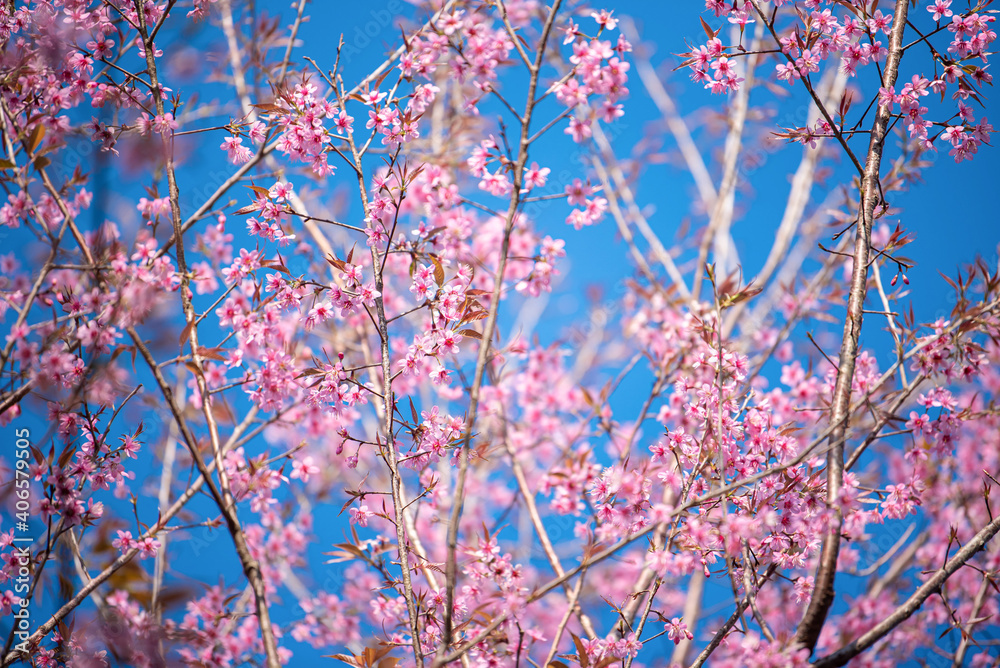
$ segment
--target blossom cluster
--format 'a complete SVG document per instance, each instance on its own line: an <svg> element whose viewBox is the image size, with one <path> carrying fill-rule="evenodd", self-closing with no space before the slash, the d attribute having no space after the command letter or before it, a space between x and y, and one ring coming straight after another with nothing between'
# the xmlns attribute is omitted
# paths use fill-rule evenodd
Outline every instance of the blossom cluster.
<svg viewBox="0 0 1000 668"><path fill-rule="evenodd" d="M717 32L688 55L691 77L716 93L737 92L743 79L737 59L744 60L764 42L744 43L744 29L762 20L774 31L778 49L775 77L790 84L819 74L825 61L836 57L835 66L854 79L867 67L881 70L888 54L888 42L893 23L893 14L870 8L867 3L854 1L850 3L808 2L795 14L781 14L793 20L780 24L760 13L759 4L750 0L728 3L721 0L706 0L706 7L739 29L739 44L726 46ZM939 0L925 7L933 24L921 35L931 55L933 75L913 74L897 94L893 86L879 88L878 102L905 126L910 137L932 151L938 143L950 145L949 154L958 162L972 159L981 145L988 144L993 128L985 116L977 121L970 101L980 100L984 86L993 84L989 68L990 45L996 40L995 16L984 10L954 11L951 0ZM796 129L795 138L813 144L816 137L840 135L849 131L842 104L839 127L829 115L817 121L815 127ZM933 111L939 120L927 120L929 108L922 105L932 93L943 101L949 94L956 106ZM936 48L931 40L935 34L951 34L951 43ZM778 1L776 7L792 3Z"/></svg>

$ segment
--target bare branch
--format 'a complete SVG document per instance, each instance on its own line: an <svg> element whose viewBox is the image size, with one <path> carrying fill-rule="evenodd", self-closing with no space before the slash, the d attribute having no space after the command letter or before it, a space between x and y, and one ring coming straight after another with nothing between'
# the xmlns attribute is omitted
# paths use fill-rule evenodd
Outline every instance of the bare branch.
<svg viewBox="0 0 1000 668"><path fill-rule="evenodd" d="M965 545L938 571L914 592L909 599L888 616L854 641L834 653L815 661L812 665L816 668L832 668L845 665L853 658L873 645L920 609L926 599L937 592L950 576L963 566L977 553L984 548L989 541L1000 529L1000 515L981 530Z"/></svg>

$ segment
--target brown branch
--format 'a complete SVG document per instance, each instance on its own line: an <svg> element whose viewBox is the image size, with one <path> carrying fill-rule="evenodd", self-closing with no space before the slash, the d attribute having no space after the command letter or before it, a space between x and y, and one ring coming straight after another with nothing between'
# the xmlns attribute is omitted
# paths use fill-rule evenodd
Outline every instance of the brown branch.
<svg viewBox="0 0 1000 668"><path fill-rule="evenodd" d="M222 513L245 574L254 592L259 612L262 606L268 623L266 627L261 620L260 624L262 635L267 632L272 634L271 643L275 642L273 638L259 563L252 557L243 531L237 516L231 493L219 491L211 476L211 469L202 457L197 440L188 425L170 387L156 364L152 354L134 328L130 327L127 330L141 356L149 367L189 451L196 467L208 488L210 494ZM224 478L221 468L223 448L218 446L212 463L215 468L219 469L220 479ZM210 402L207 396L203 396L203 405L208 406ZM280 668L280 661L273 666L268 663L268 668ZM213 444L217 442L217 429L213 438ZM274 644L275 660L277 660L276 647ZM265 652L268 644L265 640Z"/></svg>
<svg viewBox="0 0 1000 668"><path fill-rule="evenodd" d="M201 358L198 352L198 338L195 313L189 288L191 278L186 266L178 188L173 158L172 139L166 132L162 138L178 270L181 277L180 290L183 310L188 328L194 370L202 400L202 406L218 471L220 492L214 484L198 449L198 445L176 405L171 405L171 409L194 459L224 517L246 577L254 593L257 616L268 668L280 668L281 664L266 598L266 590L259 564L252 556L237 515L236 507L222 461L222 453ZM139 30L145 46L146 66L152 88L152 94L158 116L165 113L153 47L149 39L144 6L141 0L135 2L139 22ZM129 328L130 334L151 368L165 398L172 403L172 394L152 356L134 330Z"/></svg>
<svg viewBox="0 0 1000 668"><path fill-rule="evenodd" d="M561 0L555 0L544 25L531 71L521 129L518 158L513 167L513 188L505 223L489 312L485 322L474 373L459 459L459 468L447 536L447 556L445 568L446 584L446 598L442 628L442 638L433 665L437 668L449 660L446 654L453 638L453 619L454 595L457 579L457 546L460 520L464 503L464 490L467 475L472 436L476 421L480 393L487 364L489 360L491 344L496 325L503 285L503 278L508 258L511 237L519 206L524 169L527 162L530 142L530 124L535 105L535 94L548 40L557 14L561 5Z"/></svg>
<svg viewBox="0 0 1000 668"><path fill-rule="evenodd" d="M203 217L219 199L252 169L258 162L276 149L278 141L260 147L250 160L241 166L224 182L215 191L195 212L184 221L181 229L185 232ZM346 93L347 97L358 92L375 80L393 64L406 50L406 45L401 45L368 75ZM421 29L424 30L433 25L441 15L451 10L457 0L448 0ZM159 257L166 253L177 240L177 235L172 235L157 252L155 257Z"/></svg>
<svg viewBox="0 0 1000 668"><path fill-rule="evenodd" d="M279 86L282 85L290 60L291 55L297 35L303 21L303 16L306 0L299 0L297 13L286 48L276 82Z"/></svg>
<svg viewBox="0 0 1000 668"><path fill-rule="evenodd" d="M417 668L423 668L423 652L421 647L417 603L414 594L409 559L409 545L405 513L406 507L402 495L402 482L394 431L394 416L395 400L392 387L391 357L387 319L384 302L384 258L380 257L377 244L370 246L375 287L379 296L375 298L376 319L375 324L380 338L380 368L382 372L382 402L385 443L380 445L381 455L389 467L397 546L415 661ZM363 210L368 210L369 203L361 155L352 134L348 136L349 145L353 156ZM388 257L389 248L387 243L386 253ZM341 106L346 98L341 98Z"/></svg>
<svg viewBox="0 0 1000 668"><path fill-rule="evenodd" d="M648 594L644 608L638 622L635 627L634 632L636 640L641 640L643 631L654 603L655 597L663 582L661 578L656 578ZM623 664L623 668L631 668L634 656L628 655Z"/></svg>
<svg viewBox="0 0 1000 668"><path fill-rule="evenodd" d="M803 73L795 63L795 59L789 54L782 52L789 63L794 66L801 78L802 83L813 99L822 115L831 128L834 135L838 140L860 175L864 170L846 140L843 133L830 114L816 92L808 77L808 73ZM758 0L751 0L754 8L763 24L767 26L776 44L781 45L780 37L775 30L773 21L768 21L759 4ZM902 52L902 49L897 49L897 61ZM904 27L900 24L900 30ZM891 52L889 58L892 58Z"/></svg>
<svg viewBox="0 0 1000 668"><path fill-rule="evenodd" d="M835 596L834 583L840 544L842 519L839 509L839 498L844 472L844 447L849 424L851 391L863 317L863 304L866 296L871 236L875 210L879 202L879 174L890 112L887 107L879 107L871 132L869 149L861 185L861 202L855 242L853 270L836 382L834 390L830 423L833 428L827 458L827 502L831 515L829 525L823 541L813 594L794 638L794 643L813 651ZM896 0L883 87L891 88L896 80L902 52L902 41L908 9L908 0Z"/></svg>
<svg viewBox="0 0 1000 668"><path fill-rule="evenodd" d="M19 403L31 390L34 385L34 378L31 378L22 385L4 396L0 403L0 414L3 414L8 408Z"/></svg>
<svg viewBox="0 0 1000 668"><path fill-rule="evenodd" d="M832 668L845 665L853 658L869 648L920 609L927 598L936 593L947 580L953 574L978 552L985 548L986 544L1000 529L1000 515L981 530L964 546L938 571L911 595L909 599L882 621L854 641L832 654L818 660L812 664L814 668Z"/></svg>
<svg viewBox="0 0 1000 668"><path fill-rule="evenodd" d="M740 618L747 607L752 594L748 591L741 600L737 602L736 608L733 613L714 635L710 642L691 665L691 668L700 668L723 641L728 633ZM773 574L776 569L776 564L771 564L763 576L761 582L765 581Z"/></svg>
<svg viewBox="0 0 1000 668"><path fill-rule="evenodd" d="M824 143L824 139L818 139L816 148L803 147L801 160L792 178L782 218L775 233L775 238L764 264L753 279L755 285L762 289L769 283L791 248L793 239L799 230L806 207L809 202ZM830 66L820 83L824 100L831 104L841 97L845 87L847 78L838 61ZM726 338L740 324L741 334L746 329L743 314L751 302L743 300L728 311L723 329ZM812 105L809 110L807 120L810 124L818 113L816 106Z"/></svg>
<svg viewBox="0 0 1000 668"><path fill-rule="evenodd" d="M560 641L567 625L572 616L582 590L584 581L584 573L581 573L581 577L577 581L577 583L570 594L568 601L567 608L559 624L545 661L541 665L546 667L550 665L557 652Z"/></svg>
<svg viewBox="0 0 1000 668"><path fill-rule="evenodd" d="M961 639L953 661L953 668L961 668L964 664L964 659L969 646L970 642L975 642L972 638L972 628L979 622L976 618L984 603L991 584L991 578L987 574L983 580L973 602L972 608L969 614L968 629L960 628L961 634Z"/></svg>

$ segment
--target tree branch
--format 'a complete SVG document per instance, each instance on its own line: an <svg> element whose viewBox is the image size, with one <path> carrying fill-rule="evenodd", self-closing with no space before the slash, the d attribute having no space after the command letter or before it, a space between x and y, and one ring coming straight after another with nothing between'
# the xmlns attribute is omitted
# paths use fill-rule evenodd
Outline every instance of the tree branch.
<svg viewBox="0 0 1000 668"><path fill-rule="evenodd" d="M459 468L447 533L446 586L446 602L443 616L442 637L433 665L436 668L447 662L446 654L453 637L453 619L454 595L457 579L457 545L460 520L464 503L464 492L473 432L476 421L480 393L497 320L511 238L519 205L525 165L527 161L530 142L530 123L535 106L535 95L547 42L562 0L555 0L544 25L532 67L521 128L518 157L513 167L513 188L507 214L494 282L494 287L488 315L485 322L474 373L459 459Z"/></svg>
<svg viewBox="0 0 1000 668"><path fill-rule="evenodd" d="M879 106L871 132L869 149L861 186L861 202L856 233L852 276L837 376L832 402L830 447L827 454L827 503L831 515L822 546L814 589L805 614L796 632L794 643L813 651L835 596L834 583L840 544L842 518L839 508L839 499L844 473L844 450L850 415L850 400L863 316L863 304L866 296L871 236L876 206L880 204L879 175L885 138L890 117L890 108ZM902 52L902 41L908 9L908 0L897 0L890 38L889 50L883 78L883 87L891 88L896 80Z"/></svg>
<svg viewBox="0 0 1000 668"><path fill-rule="evenodd" d="M978 552L985 548L986 544L1000 529L1000 515L986 526L970 541L957 552L948 562L920 587L916 590L912 596L881 622L852 642L836 652L820 659L813 663L813 668L832 668L845 665L853 658L867 649L920 609L926 599L938 591L945 581Z"/></svg>

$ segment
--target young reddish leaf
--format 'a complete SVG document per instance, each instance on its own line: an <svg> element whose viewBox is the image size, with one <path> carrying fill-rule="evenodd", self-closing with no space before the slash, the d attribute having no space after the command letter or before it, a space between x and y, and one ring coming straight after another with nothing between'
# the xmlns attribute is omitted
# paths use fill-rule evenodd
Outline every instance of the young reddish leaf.
<svg viewBox="0 0 1000 668"><path fill-rule="evenodd" d="M234 419L232 412L224 401L213 401L209 404L213 416L218 423L223 424L234 424Z"/></svg>
<svg viewBox="0 0 1000 668"><path fill-rule="evenodd" d="M195 320L191 320L193 321L188 322L181 332L179 340L179 345L182 349L190 337L192 329L195 323Z"/></svg>
<svg viewBox="0 0 1000 668"><path fill-rule="evenodd" d="M200 357L217 361L225 361L226 357L219 352L222 348L208 348L204 346L198 346L198 354Z"/></svg>
<svg viewBox="0 0 1000 668"><path fill-rule="evenodd" d="M281 113L285 114L291 111L278 105L271 103L259 103L250 105L267 112Z"/></svg>
<svg viewBox="0 0 1000 668"><path fill-rule="evenodd" d="M443 267L440 261L437 257L432 255L430 258L434 266L434 275L436 283L440 286L443 286L445 281L445 275Z"/></svg>
<svg viewBox="0 0 1000 668"><path fill-rule="evenodd" d="M588 668L589 664L589 656L580 638L570 631L570 635L576 647L581 668Z"/></svg>
<svg viewBox="0 0 1000 668"><path fill-rule="evenodd" d="M715 39L715 33L707 23L704 18L699 16L699 18L702 27L709 40Z"/></svg>
<svg viewBox="0 0 1000 668"><path fill-rule="evenodd" d="M277 261L269 261L262 263L262 266L275 270L290 276L290 272L284 265Z"/></svg>
<svg viewBox="0 0 1000 668"><path fill-rule="evenodd" d="M46 127L44 123L39 122L34 125L31 133L28 138L27 142L27 146L31 154L34 154L45 136L46 132Z"/></svg>
<svg viewBox="0 0 1000 668"><path fill-rule="evenodd" d="M75 448L72 447L72 444L67 444L62 451L57 461L59 468L65 467L66 463L70 460L75 453Z"/></svg>
<svg viewBox="0 0 1000 668"><path fill-rule="evenodd" d="M259 207L255 204L250 204L239 209L235 211L233 215L245 215L259 210Z"/></svg>
<svg viewBox="0 0 1000 668"><path fill-rule="evenodd" d="M339 259L332 255L327 255L325 258L327 262L339 270L343 271L345 267L345 262Z"/></svg>
<svg viewBox="0 0 1000 668"><path fill-rule="evenodd" d="M487 310L475 310L477 311L468 312L464 315L461 322L466 323L477 321L487 317L488 313Z"/></svg>

